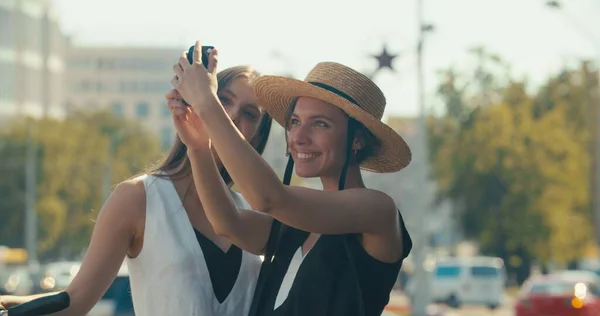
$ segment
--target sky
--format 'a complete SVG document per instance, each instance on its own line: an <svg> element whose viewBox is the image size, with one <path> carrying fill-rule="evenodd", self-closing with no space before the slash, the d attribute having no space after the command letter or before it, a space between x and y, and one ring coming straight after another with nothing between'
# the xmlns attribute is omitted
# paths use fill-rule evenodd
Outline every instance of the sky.
<svg viewBox="0 0 600 316"><path fill-rule="evenodd" d="M183 51L197 40L218 47L220 56L220 68L247 63L268 75L285 69L301 79L320 61L335 61L365 72L370 72L376 68L376 61L371 56L379 53L386 43L390 52L399 54L394 63L395 71L380 71L373 79L384 91L388 102L386 114L414 116L419 114L416 79L415 54L418 24L416 10L418 0L308 0L298 1L276 0L226 0L216 1L168 0L105 0L96 2L77 0L53 0L54 7L60 17L64 30L71 35L76 45L104 46L180 47ZM425 22L435 25L435 31L428 34L425 42L424 69L428 105L435 104L435 87L438 80L438 70L450 67L467 70L474 65L468 54L468 48L482 46L510 62L514 75L528 78L533 86L542 82L545 77L556 72L566 63L571 63L581 58L600 60L600 30L594 35L591 31L600 29L600 0L563 0L563 10L553 10L545 5L546 0L423 0Z"/></svg>

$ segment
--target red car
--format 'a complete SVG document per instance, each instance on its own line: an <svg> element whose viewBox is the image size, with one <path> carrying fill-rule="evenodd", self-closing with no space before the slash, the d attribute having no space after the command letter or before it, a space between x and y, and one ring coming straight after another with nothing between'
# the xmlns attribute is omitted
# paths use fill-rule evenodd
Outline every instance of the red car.
<svg viewBox="0 0 600 316"><path fill-rule="evenodd" d="M600 291L598 281L595 277L588 277L584 275L570 274L562 274L558 274L539 276L534 276L524 283L517 298L517 302L515 306L515 316L595 316L600 315Z"/></svg>

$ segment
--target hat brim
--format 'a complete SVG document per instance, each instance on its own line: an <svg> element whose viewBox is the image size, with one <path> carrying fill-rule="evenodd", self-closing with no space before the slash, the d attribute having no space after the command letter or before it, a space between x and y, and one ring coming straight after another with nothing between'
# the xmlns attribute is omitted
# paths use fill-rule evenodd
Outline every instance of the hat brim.
<svg viewBox="0 0 600 316"><path fill-rule="evenodd" d="M329 103L338 107L351 117L363 124L380 142L380 146L374 154L361 163L361 168L371 172L382 173L397 172L410 164L412 156L410 149L402 137L391 128L358 106L344 98L332 92L309 83L292 78L263 75L254 82L254 91L258 100L258 104L262 107L282 126L286 126L286 116L293 100L298 97L312 97Z"/></svg>

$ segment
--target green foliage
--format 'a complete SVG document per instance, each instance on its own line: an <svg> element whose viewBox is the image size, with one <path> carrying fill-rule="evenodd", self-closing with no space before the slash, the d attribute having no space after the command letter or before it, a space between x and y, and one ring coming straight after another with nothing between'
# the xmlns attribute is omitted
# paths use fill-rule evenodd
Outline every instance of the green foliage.
<svg viewBox="0 0 600 316"><path fill-rule="evenodd" d="M107 192L104 185L110 164L110 181L114 184L142 171L156 160L161 154L158 142L155 137L147 132L137 123L123 120L103 112L94 113L75 113L63 120L46 119L38 120L27 119L14 121L0 134L0 149L1 171L4 176L0 180L0 191L4 195L0 202L0 244L15 247L24 247L25 182L26 156L27 141L31 136L37 145L37 207L39 232L38 246L41 257L69 256L77 253L87 246L97 211L101 207ZM111 139L115 154L109 160Z"/></svg>
<svg viewBox="0 0 600 316"><path fill-rule="evenodd" d="M481 50L474 50L478 62L475 71L460 75L456 69L444 70L438 93L445 105L446 115L428 119L430 156L441 197L452 199L458 211L465 235L479 241L484 251L507 259L514 255L532 257L541 260L565 263L582 257L589 248L593 238L590 214L590 181L592 113L599 100L593 100L591 91L597 87L596 75L585 62L580 69L566 69L534 93L527 92L526 83L511 78L508 66L498 58Z"/></svg>

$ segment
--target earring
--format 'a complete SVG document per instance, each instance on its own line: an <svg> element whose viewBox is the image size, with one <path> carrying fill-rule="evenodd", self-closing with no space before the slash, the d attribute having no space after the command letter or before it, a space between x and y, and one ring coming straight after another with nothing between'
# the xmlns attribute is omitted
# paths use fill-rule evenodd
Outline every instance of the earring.
<svg viewBox="0 0 600 316"><path fill-rule="evenodd" d="M352 149L352 152L354 156L356 156L358 151L357 149Z"/></svg>

